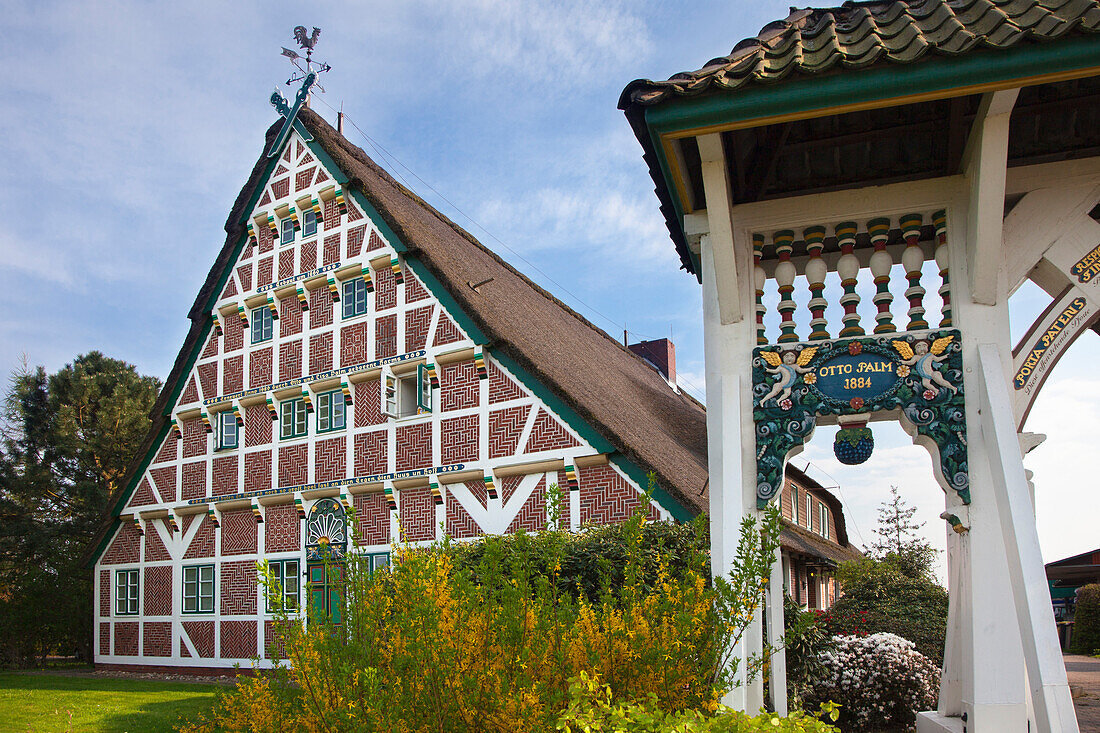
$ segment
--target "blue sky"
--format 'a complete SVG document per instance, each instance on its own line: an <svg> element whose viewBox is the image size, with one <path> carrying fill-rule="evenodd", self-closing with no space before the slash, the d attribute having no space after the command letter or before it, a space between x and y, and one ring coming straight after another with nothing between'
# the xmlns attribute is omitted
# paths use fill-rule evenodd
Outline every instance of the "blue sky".
<svg viewBox="0 0 1100 733"><path fill-rule="evenodd" d="M266 99L291 74L279 46L292 46L291 29L298 24L323 28L317 57L332 64L314 108L332 121L341 105L356 126L345 133L396 176L518 267L617 338L628 328L632 339L674 337L683 387L703 397L700 291L694 279L679 270L637 142L615 104L623 86L636 77L661 78L702 65L789 10L786 2L566 3L527 0L440 2L383 3L8 3L0 36L5 125L0 143L0 282L0 370L11 371L25 358L53 370L91 348L133 362L143 372L165 377L187 329L186 313L224 238L223 223L261 148L263 132L276 116ZM1052 437L1028 462L1036 472L1041 539L1048 560L1096 547L1094 481L1082 462L1099 427L1096 338L1089 333L1057 368L1027 426ZM920 505L928 535L942 547L942 498L929 473L930 460L895 427L875 427L879 450L861 470L844 469L831 458L831 431L820 431L804 457L842 484L854 540L868 540L888 484L899 482L907 499ZM1018 297L1017 312L1035 317L1041 302L1030 290Z"/></svg>

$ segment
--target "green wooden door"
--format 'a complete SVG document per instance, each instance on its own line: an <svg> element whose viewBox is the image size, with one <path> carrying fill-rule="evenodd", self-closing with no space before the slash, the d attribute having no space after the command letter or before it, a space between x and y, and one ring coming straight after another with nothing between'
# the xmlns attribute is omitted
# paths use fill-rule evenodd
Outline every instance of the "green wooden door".
<svg viewBox="0 0 1100 733"><path fill-rule="evenodd" d="M307 568L309 587L310 604L313 610L319 614L323 613L331 617L334 624L341 625L342 597L344 578L344 567L342 563L311 563Z"/></svg>

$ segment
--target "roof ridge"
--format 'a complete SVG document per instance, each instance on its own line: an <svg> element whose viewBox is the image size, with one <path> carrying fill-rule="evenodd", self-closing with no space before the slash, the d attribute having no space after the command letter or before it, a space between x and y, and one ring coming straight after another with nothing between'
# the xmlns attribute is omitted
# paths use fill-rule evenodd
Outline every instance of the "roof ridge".
<svg viewBox="0 0 1100 733"><path fill-rule="evenodd" d="M460 225L441 212L417 194L399 182L361 148L350 141L341 133L330 125L321 115L310 109L309 111L321 122L329 126L345 150L357 158L361 156L370 165L383 175L384 180L398 191L412 200L440 221L451 228L458 234L491 257L552 303L559 307L633 358L646 361L623 344L543 287L534 281L480 241ZM705 410L705 406L690 395L686 395L690 401ZM674 394L685 395L682 390Z"/></svg>

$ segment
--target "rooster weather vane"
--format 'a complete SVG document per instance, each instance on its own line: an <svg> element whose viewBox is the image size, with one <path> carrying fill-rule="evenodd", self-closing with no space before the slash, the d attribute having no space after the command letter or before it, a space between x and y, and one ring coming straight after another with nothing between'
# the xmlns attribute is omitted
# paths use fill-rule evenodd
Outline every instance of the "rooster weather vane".
<svg viewBox="0 0 1100 733"><path fill-rule="evenodd" d="M286 81L287 86L302 81L292 107L278 89L271 95L270 101L272 105L286 120L282 129L268 152L268 157L275 157L283 147L295 125L295 120L300 109L306 102L311 90L315 85L323 94L324 88L316 82L319 74L329 71L331 67L326 63L317 62L312 59L312 55L320 36L321 30L313 26L312 33L308 34L305 26L296 26L293 32L294 37L301 49L305 51L304 57L296 51L283 47L281 55L290 59L297 72Z"/></svg>

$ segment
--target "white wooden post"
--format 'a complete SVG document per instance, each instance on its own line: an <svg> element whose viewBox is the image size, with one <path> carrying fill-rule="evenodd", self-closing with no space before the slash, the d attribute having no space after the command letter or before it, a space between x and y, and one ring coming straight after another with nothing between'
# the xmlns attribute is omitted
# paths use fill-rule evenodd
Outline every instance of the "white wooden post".
<svg viewBox="0 0 1100 733"><path fill-rule="evenodd" d="M977 347L982 406L982 432L986 442L1011 582L1037 727L1038 733L1078 733L1078 727L1056 631L1056 627L1015 424L1007 378L1002 366L1002 355L997 344L985 343Z"/></svg>
<svg viewBox="0 0 1100 733"><path fill-rule="evenodd" d="M774 711L780 715L786 715L788 711L787 690L787 676L785 656L785 650L782 646L784 641L784 613L785 579L781 548L777 547L775 551L775 560L772 567L767 596L767 618L768 640L771 647L777 650L770 658L770 680L769 693Z"/></svg>

